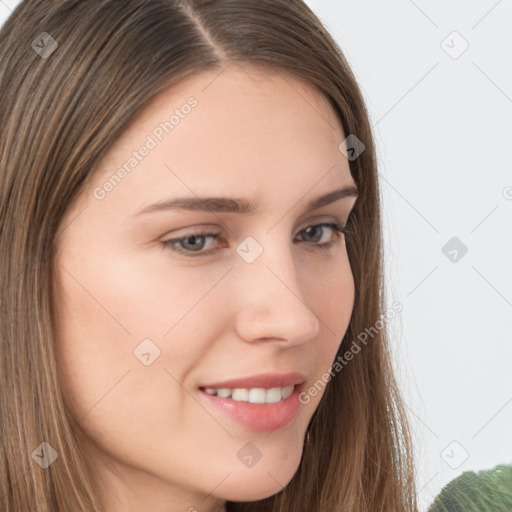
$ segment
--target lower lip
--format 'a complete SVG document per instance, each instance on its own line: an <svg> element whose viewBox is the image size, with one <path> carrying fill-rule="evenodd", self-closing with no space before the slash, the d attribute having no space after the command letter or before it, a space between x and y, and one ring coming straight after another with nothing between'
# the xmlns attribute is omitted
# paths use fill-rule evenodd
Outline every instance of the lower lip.
<svg viewBox="0 0 512 512"><path fill-rule="evenodd" d="M216 396L207 394L205 391L199 390L201 395L207 399L212 405L248 429L261 432L268 431L272 431L286 426L292 422L298 411L300 404L298 397L302 385L296 385L292 394L287 398L275 403L254 404L249 402L241 401L237 401L230 398L223 398Z"/></svg>

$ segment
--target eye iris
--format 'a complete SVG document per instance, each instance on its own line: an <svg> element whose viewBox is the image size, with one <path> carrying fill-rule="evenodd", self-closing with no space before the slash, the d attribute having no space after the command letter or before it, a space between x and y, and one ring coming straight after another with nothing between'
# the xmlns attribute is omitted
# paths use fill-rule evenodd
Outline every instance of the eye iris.
<svg viewBox="0 0 512 512"><path fill-rule="evenodd" d="M183 239L183 244L185 249L190 249L194 250L195 249L199 249L199 251L204 243L204 239L205 237L201 235L193 235ZM196 240L198 239L202 239L203 243L199 246L192 243L192 247L187 247L187 244L192 240Z"/></svg>
<svg viewBox="0 0 512 512"><path fill-rule="evenodd" d="M320 226L310 226L305 229L305 232L308 236L312 230L313 232L316 230L320 233L320 237L313 240L314 242L319 240L320 238L321 240L322 231L322 227Z"/></svg>

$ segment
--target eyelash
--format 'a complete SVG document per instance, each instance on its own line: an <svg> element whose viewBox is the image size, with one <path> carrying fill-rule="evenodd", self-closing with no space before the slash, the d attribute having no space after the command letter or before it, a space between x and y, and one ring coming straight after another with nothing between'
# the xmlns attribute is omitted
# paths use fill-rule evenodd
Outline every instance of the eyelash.
<svg viewBox="0 0 512 512"><path fill-rule="evenodd" d="M185 241L190 238L210 237L216 240L220 237L220 234L207 232L199 232L195 233L192 233L180 238L168 240L162 243L165 248L188 257L196 257L209 255L217 249L212 249L205 251L189 251L177 246L176 243ZM341 242L342 238L348 239L347 238L350 232L349 226L336 223L320 223L306 226L301 232L305 231L309 228L326 227L333 229L333 237L331 241L320 244L312 242L320 251L327 251L333 249L335 245Z"/></svg>

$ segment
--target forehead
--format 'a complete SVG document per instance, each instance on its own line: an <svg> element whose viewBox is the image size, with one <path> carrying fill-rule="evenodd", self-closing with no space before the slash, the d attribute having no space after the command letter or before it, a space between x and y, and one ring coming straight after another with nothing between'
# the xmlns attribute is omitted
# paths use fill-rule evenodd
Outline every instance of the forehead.
<svg viewBox="0 0 512 512"><path fill-rule="evenodd" d="M288 73L259 67L231 65L224 69L196 74L165 90L153 99L112 146L98 168L92 181L91 189L112 182L113 195L121 199L129 194L140 196L139 206L163 191L182 194L225 195L228 191L241 196L252 190L273 189L278 196L288 189L292 195L303 195L319 181L324 180L324 189L352 183L348 162L338 148L345 137L341 124L327 98L307 82Z"/></svg>
<svg viewBox="0 0 512 512"><path fill-rule="evenodd" d="M145 109L139 115L136 121L139 125L161 119L163 113L179 109L192 96L196 98L199 108L194 108L195 113L200 112L206 117L210 114L218 114L220 110L224 115L219 116L219 120L231 115L229 120L234 123L241 120L249 120L254 123L268 118L269 111L272 111L272 119L278 119L282 114L299 116L310 121L315 120L312 127L318 128L325 124L324 130L342 131L341 124L326 95L314 85L286 70L276 69L254 64L240 63L227 65L224 69L199 72L186 78L164 90L149 102ZM257 109L262 109L256 117Z"/></svg>

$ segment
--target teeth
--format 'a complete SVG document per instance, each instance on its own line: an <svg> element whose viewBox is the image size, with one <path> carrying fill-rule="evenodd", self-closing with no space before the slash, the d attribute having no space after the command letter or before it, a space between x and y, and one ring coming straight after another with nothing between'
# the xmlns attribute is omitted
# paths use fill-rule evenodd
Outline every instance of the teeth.
<svg viewBox="0 0 512 512"><path fill-rule="evenodd" d="M283 399L287 398L288 397L292 394L294 390L294 386L290 386L282 388L282 395Z"/></svg>
<svg viewBox="0 0 512 512"><path fill-rule="evenodd" d="M233 389L231 393L231 398L236 401L248 401L249 399L249 390L247 389Z"/></svg>
<svg viewBox="0 0 512 512"><path fill-rule="evenodd" d="M291 385L283 388L273 388L269 389L259 388L244 389L240 388L234 389L222 388L218 389L210 388L205 388L206 394L217 396L223 398L230 398L236 401L243 401L253 403L275 403L290 396L293 392L295 386Z"/></svg>
<svg viewBox="0 0 512 512"><path fill-rule="evenodd" d="M231 390L229 389L223 388L218 390L217 391L217 396L224 398L229 398L227 397L231 396Z"/></svg>

